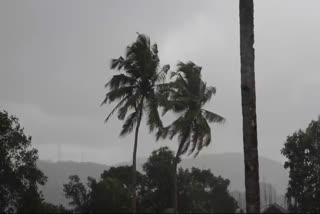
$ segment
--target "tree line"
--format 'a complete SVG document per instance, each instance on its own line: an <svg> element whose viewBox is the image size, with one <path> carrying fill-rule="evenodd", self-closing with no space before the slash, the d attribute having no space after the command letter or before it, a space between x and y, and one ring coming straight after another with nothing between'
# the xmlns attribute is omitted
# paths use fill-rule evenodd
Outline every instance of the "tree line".
<svg viewBox="0 0 320 214"><path fill-rule="evenodd" d="M69 183L64 185L64 192L67 198L71 200L70 204L75 212L86 213L122 213L126 213L131 212L131 208L130 191L132 166L120 166L118 167L112 167L108 170L102 173L99 180L89 177L86 185L82 183L77 175L73 175L69 177ZM219 177L214 176L210 170L201 170L197 168L187 169L179 168L177 175L179 207L178 212L183 213L234 213L238 207L234 198L230 196L228 190L229 180ZM136 172L137 182L137 197L137 212L142 213L159 213L170 210L172 198L172 176L176 158L171 150L166 147L162 147L151 154L147 161L143 166L143 173Z"/></svg>

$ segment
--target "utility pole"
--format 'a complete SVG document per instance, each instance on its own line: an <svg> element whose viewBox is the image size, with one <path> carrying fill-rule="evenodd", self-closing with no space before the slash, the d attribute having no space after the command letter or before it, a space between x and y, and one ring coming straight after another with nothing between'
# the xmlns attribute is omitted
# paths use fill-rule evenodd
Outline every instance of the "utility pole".
<svg viewBox="0 0 320 214"><path fill-rule="evenodd" d="M62 145L58 144L57 157L57 162L60 162L61 160L61 146Z"/></svg>

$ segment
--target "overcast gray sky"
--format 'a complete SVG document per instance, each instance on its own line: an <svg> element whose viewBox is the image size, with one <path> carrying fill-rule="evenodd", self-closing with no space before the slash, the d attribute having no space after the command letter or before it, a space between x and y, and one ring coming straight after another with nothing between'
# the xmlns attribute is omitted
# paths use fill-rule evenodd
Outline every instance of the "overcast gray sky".
<svg viewBox="0 0 320 214"><path fill-rule="evenodd" d="M152 1L137 1L29 0L19 1L11 0L0 0L0 109L4 109L18 117L25 128L25 132L33 137L33 145L39 149L40 158L55 161L58 157L58 144L61 148L61 159L80 161L82 152L85 160L107 164L132 160L133 135L118 138L121 123L115 117L104 125L104 120L112 106L99 107L106 92L103 86L113 73L109 69L109 60L124 54L125 47L136 39L136 32L148 34L158 45L161 63L175 65L178 60L191 60L203 67L202 74L207 83L217 88L217 94L206 108L224 116L227 120L223 126L213 126L213 143L199 154L210 153L242 152L242 124L240 90L240 74L238 1L213 0L203 1L170 0ZM319 59L320 53L320 2L316 0L305 1L297 0L265 0L255 2L256 78L259 151L260 155L276 160L283 160L280 152L287 135L300 128L304 128L311 120L318 118L320 103L319 95L320 87ZM142 126L137 156L147 157L153 149L166 144L175 149L176 141L155 142L154 137Z"/></svg>

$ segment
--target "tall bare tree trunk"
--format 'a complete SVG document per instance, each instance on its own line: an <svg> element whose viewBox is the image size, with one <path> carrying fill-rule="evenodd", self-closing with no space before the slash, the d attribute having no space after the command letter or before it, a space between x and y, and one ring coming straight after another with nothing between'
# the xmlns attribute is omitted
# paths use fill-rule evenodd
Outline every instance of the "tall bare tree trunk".
<svg viewBox="0 0 320 214"><path fill-rule="evenodd" d="M255 82L254 62L255 58L253 45L254 43L254 9L253 0L239 0L240 2L239 6L240 12L240 44L241 66L241 88L242 104L243 126L243 143L244 153L245 175L246 199L246 205L247 213L260 213L260 201L259 172L258 149L256 113L256 105Z"/></svg>
<svg viewBox="0 0 320 214"><path fill-rule="evenodd" d="M143 98L142 98L138 108L139 114L137 123L135 133L134 145L133 156L132 173L132 188L131 192L132 196L132 213L136 213L136 157L137 151L138 137L139 129L142 117L143 105Z"/></svg>

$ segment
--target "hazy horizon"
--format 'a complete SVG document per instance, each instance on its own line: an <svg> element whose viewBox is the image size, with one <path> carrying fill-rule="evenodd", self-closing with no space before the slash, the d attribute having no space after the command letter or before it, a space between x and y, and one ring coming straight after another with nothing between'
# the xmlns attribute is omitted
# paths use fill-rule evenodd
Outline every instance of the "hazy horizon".
<svg viewBox="0 0 320 214"><path fill-rule="evenodd" d="M98 164L109 166L116 166L124 164L129 164L130 166L132 160L130 159L129 159L126 161L117 161L113 163L113 162L109 164L108 163L100 162L88 161L83 158L82 160L80 156L79 160L63 159L63 156L60 160L56 159L43 159L39 158L39 161L42 161L52 163L68 162L81 163L86 163L91 164L89 163ZM200 157L204 157L214 155L212 156L218 157L216 156L240 155L242 158L243 153L239 152L226 152L222 153L205 153L201 154L201 153L194 159L196 159ZM266 157L262 155L260 155L259 158L260 159L270 160L283 165L283 162ZM183 155L182 160L191 160L195 158L191 155L189 156L184 156ZM148 156L139 156L138 158L137 156L137 161L142 160L146 160L150 157Z"/></svg>

